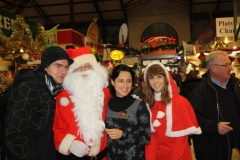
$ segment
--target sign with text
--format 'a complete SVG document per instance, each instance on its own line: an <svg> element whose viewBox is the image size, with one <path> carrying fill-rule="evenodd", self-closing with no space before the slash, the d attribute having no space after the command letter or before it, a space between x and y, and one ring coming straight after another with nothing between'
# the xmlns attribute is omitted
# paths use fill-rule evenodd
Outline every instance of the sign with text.
<svg viewBox="0 0 240 160"><path fill-rule="evenodd" d="M0 28L5 36L10 37L12 33L14 25L14 22L16 18L16 15L13 14L6 11L0 9ZM37 23L25 19L26 24L30 25L29 26L29 30L30 29L32 33L32 37L35 38L35 36L37 28Z"/></svg>
<svg viewBox="0 0 240 160"><path fill-rule="evenodd" d="M233 38L234 34L234 18L232 17L227 17L225 18L216 18L216 37L223 37L232 36Z"/></svg>
<svg viewBox="0 0 240 160"><path fill-rule="evenodd" d="M95 21L91 23L88 29L86 39L86 46L90 46L89 47L97 49L98 43L98 35L99 37L98 27L96 21Z"/></svg>
<svg viewBox="0 0 240 160"><path fill-rule="evenodd" d="M212 21L211 23L204 31L199 37L198 40L199 40L199 44L202 46L203 46L211 42L216 36L216 27L215 29L216 24L215 21Z"/></svg>

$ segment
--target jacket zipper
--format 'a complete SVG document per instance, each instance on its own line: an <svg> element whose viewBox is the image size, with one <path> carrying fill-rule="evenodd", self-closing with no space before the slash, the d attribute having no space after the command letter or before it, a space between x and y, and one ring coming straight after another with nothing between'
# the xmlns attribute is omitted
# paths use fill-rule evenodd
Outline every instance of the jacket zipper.
<svg viewBox="0 0 240 160"><path fill-rule="evenodd" d="M217 100L217 105L216 103L217 107L218 120L220 123L220 116L224 122L224 119L221 113L221 111L219 105L218 95L216 89L208 82L207 82L211 88L215 91L216 98ZM229 137L228 133L226 133L228 145L228 151L229 149L228 154L228 160L230 160L231 154L230 156L231 151L229 139Z"/></svg>

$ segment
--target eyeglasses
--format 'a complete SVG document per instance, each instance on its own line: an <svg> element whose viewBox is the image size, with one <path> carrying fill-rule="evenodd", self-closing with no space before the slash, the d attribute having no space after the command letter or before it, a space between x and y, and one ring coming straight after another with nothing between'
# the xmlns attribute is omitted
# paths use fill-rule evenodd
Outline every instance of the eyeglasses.
<svg viewBox="0 0 240 160"><path fill-rule="evenodd" d="M74 69L74 72L79 71L85 71L91 69L92 69L92 65L88 63L82 66L80 66Z"/></svg>
<svg viewBox="0 0 240 160"><path fill-rule="evenodd" d="M223 65L219 64L212 64L215 66L222 66L226 68L232 67L231 66L231 64L224 64L226 65L222 64Z"/></svg>
<svg viewBox="0 0 240 160"><path fill-rule="evenodd" d="M86 65L81 66L82 68L87 69L91 69L93 67L89 64L84 64Z"/></svg>

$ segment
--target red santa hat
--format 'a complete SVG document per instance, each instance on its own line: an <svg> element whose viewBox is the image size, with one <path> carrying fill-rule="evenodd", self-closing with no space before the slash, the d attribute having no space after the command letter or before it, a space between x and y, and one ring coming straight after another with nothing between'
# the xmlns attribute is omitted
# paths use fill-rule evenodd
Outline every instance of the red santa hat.
<svg viewBox="0 0 240 160"><path fill-rule="evenodd" d="M92 53L91 49L87 46L84 47L75 49L68 49L66 50L70 58L74 60L74 62L75 63L71 64L71 68L76 68L87 63L93 64L91 63L97 63L97 61L95 57Z"/></svg>

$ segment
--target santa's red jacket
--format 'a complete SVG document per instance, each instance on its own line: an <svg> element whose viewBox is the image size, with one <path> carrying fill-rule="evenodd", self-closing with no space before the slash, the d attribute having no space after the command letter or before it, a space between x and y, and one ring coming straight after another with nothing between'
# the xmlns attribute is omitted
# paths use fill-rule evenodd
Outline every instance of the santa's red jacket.
<svg viewBox="0 0 240 160"><path fill-rule="evenodd" d="M56 96L56 112L54 120L53 128L54 134L54 139L55 147L59 152L60 153L64 155L68 155L70 154L69 149L70 146L75 139L84 142L79 133L79 129L80 129L77 125L76 118L75 120L74 114L72 111L74 105L71 101L68 92L64 90ZM106 88L102 91L104 91L104 103L102 115L102 119L104 122L106 115L106 110L109 97L110 99L110 94L108 88ZM101 140L100 149L99 153L100 152L106 147L107 143L107 135L105 131ZM63 96L69 103L68 104L63 106L60 102L60 100ZM91 148L90 145L89 148Z"/></svg>

